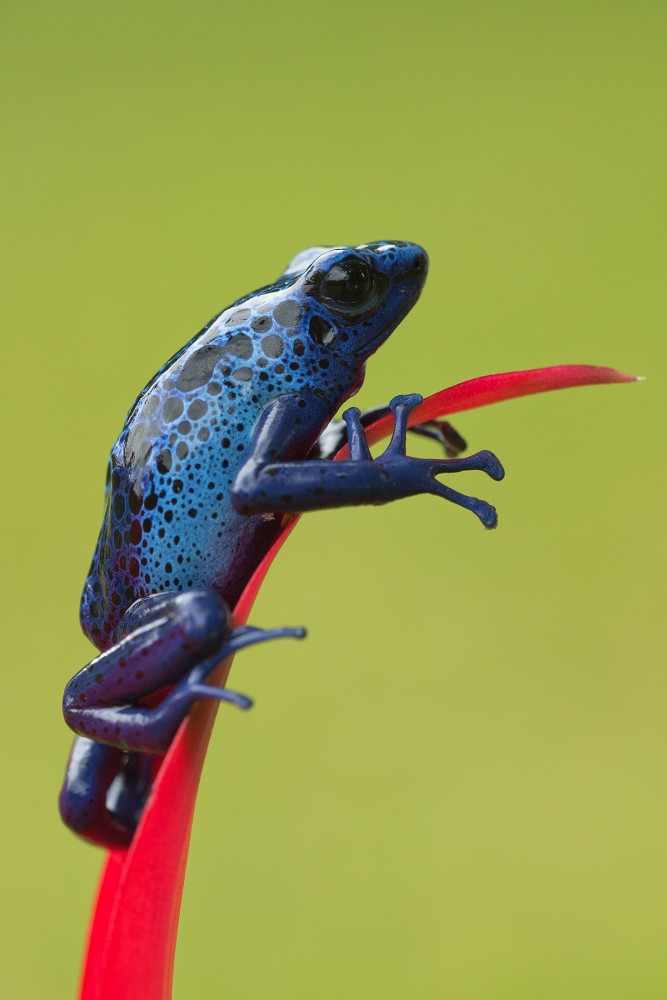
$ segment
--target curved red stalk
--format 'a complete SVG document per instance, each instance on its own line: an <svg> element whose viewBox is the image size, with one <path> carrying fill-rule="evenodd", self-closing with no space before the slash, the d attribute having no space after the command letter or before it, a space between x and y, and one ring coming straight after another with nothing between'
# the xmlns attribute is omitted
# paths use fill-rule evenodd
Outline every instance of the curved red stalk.
<svg viewBox="0 0 667 1000"><path fill-rule="evenodd" d="M192 822L200 776L218 705L215 701L200 701L182 725L161 766L148 803L130 849L110 852L103 872L91 924L80 995L82 1000L170 1000L178 923ZM523 395L586 384L636 381L635 377L609 368L572 365L490 375L466 381L430 396L410 415L412 424ZM257 568L234 610L235 624L246 622L255 598L271 564L299 517L290 515L285 521L283 531ZM377 420L366 432L370 444L390 435L394 418L390 415ZM231 666L231 658L218 668L215 681L224 686ZM348 451L343 448L336 458L344 458Z"/></svg>

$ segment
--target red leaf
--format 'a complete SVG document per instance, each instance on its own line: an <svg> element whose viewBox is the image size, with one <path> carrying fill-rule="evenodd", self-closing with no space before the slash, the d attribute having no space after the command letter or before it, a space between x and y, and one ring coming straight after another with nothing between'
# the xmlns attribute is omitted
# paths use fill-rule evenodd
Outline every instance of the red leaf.
<svg viewBox="0 0 667 1000"><path fill-rule="evenodd" d="M130 849L110 852L102 876L90 930L80 1000L166 1000L170 999L178 922L194 808L201 773L218 703L202 700L183 723L162 764ZM523 395L586 384L635 381L635 377L607 368L572 365L490 375L466 381L428 397L411 415L412 424ZM283 531L257 568L234 610L235 624L246 622L256 595L278 551L298 520L297 516L286 518ZM378 420L366 430L369 443L374 443L391 434L394 418L390 415ZM220 666L214 680L224 685L231 666L231 659ZM344 458L348 450L343 448L336 458Z"/></svg>
<svg viewBox="0 0 667 1000"><path fill-rule="evenodd" d="M423 422L521 396L577 386L609 383L638 381L637 377L604 367L580 365L565 365L487 375L456 384L428 397L410 414L409 425ZM373 444L390 435L393 425L393 416L389 414L373 423L366 431L367 442ZM335 457L340 458L348 457L346 447Z"/></svg>

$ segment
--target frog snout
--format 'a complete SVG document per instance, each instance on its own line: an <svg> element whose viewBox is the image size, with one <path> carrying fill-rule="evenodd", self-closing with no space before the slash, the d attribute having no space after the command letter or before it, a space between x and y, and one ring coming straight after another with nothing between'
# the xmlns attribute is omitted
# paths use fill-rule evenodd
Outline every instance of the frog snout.
<svg viewBox="0 0 667 1000"><path fill-rule="evenodd" d="M390 273L395 281L402 283L406 282L411 286L417 284L420 288L425 281L428 270L429 260L426 251L419 245L415 243L395 243L391 257Z"/></svg>
<svg viewBox="0 0 667 1000"><path fill-rule="evenodd" d="M394 280L397 285L409 289L420 291L426 279L429 263L428 255L424 249L417 244L406 244L402 249L395 265Z"/></svg>
<svg viewBox="0 0 667 1000"><path fill-rule="evenodd" d="M411 267L412 273L418 276L422 276L422 281L426 277L429 265L429 261L427 253L420 247L415 247L414 255Z"/></svg>

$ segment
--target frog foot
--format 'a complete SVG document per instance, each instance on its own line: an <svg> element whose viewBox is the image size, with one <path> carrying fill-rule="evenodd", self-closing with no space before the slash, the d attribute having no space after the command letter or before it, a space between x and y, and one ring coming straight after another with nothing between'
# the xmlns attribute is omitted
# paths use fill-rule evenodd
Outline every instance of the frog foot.
<svg viewBox="0 0 667 1000"><path fill-rule="evenodd" d="M422 401L422 396L418 394L395 396L389 404L394 417L394 427L391 439L385 450L374 462L385 474L387 481L382 491L381 501L423 493L435 495L472 511L486 528L495 528L498 520L495 508L484 500L462 494L441 483L436 477L442 474L469 471L482 471L497 482L504 477L504 470L500 462L492 452L484 450L465 458L435 459L422 459L409 457L406 453L406 441L410 414ZM360 411L353 407L342 413L347 426L351 461L373 461L360 419Z"/></svg>
<svg viewBox="0 0 667 1000"><path fill-rule="evenodd" d="M217 654L194 667L187 676L180 681L159 707L162 716L173 724L174 719L180 722L195 701L203 698L224 701L242 710L247 710L255 704L251 698L238 692L203 682L223 660L248 646L278 638L304 638L306 634L305 628L282 628L266 630L248 626L233 629L227 641Z"/></svg>

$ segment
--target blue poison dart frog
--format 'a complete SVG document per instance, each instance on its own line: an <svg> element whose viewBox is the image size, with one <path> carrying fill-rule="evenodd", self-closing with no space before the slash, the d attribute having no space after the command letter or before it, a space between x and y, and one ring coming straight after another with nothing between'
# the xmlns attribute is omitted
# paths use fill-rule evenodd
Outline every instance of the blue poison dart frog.
<svg viewBox="0 0 667 1000"><path fill-rule="evenodd" d="M488 451L457 459L465 443L444 420L410 428L440 442L447 458L420 459L405 455L408 415L422 401L419 395L396 396L389 405L394 417L393 438L382 456L372 458L363 427L387 408L362 413L354 407L334 421L337 410L362 384L366 362L416 303L427 275L428 257L418 245L398 241L339 248L314 247L297 255L277 281L241 298L214 318L157 372L136 400L110 455L103 524L81 600L82 629L101 652L66 685L64 718L77 735L59 802L64 821L81 836L107 847L129 844L150 786L154 755L164 754L188 710L198 698L215 698L246 709L252 702L245 696L207 684L207 678L224 657L246 646L275 638L304 636L304 629L232 627L230 609L280 530L284 514L350 505L377 504L422 493L433 494L471 510L488 529L496 526L496 511L488 503L456 492L435 478L444 473L478 469L498 481L504 474L498 459ZM333 455L347 441L349 459L333 463Z"/></svg>

